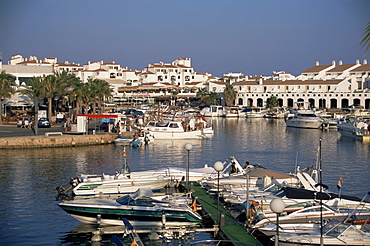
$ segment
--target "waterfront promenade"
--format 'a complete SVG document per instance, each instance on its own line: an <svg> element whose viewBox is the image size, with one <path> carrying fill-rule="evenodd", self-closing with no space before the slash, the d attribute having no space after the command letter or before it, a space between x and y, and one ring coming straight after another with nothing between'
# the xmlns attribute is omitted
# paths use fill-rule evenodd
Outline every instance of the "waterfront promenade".
<svg viewBox="0 0 370 246"><path fill-rule="evenodd" d="M38 134L36 137L33 129L21 128L17 127L15 123L5 123L0 126L0 149L27 148L54 147L64 147L88 145L108 144L113 143L113 141L117 135L111 133L107 133L103 131L97 131L93 135L93 131L89 128L89 134L76 134L69 132L63 132L62 124L55 124L48 128L38 128ZM127 132L122 135L132 135L134 132Z"/></svg>

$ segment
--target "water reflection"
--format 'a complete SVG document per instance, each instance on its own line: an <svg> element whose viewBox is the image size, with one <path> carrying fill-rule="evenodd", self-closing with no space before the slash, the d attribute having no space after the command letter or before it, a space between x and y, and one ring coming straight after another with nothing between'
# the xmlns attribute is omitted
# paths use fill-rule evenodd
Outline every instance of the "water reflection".
<svg viewBox="0 0 370 246"><path fill-rule="evenodd" d="M247 160L252 164L260 164L265 167L284 172L293 172L296 165L303 167L310 166L315 162L320 137L322 141L323 182L336 192L336 187L339 177L343 177L344 181L342 193L362 197L370 190L370 143L363 142L341 137L337 131L322 131L314 129L303 129L287 128L283 120L259 119L221 119L209 119L215 130L214 137L202 140L182 141L175 141L155 140L153 144L136 148L126 148L127 160L132 171L161 168L170 166L184 168L186 164L187 152L184 147L186 143L191 143L193 147L189 154L191 167L213 166L215 161L222 161L231 156L235 156L241 163ZM4 245L80 245L91 237L87 234L85 239L81 239L83 235L74 233L73 228L80 227L80 223L61 210L57 205L55 187L68 182L69 178L82 173L105 173L110 174L122 168L124 159L122 155L123 147L112 145L101 145L101 146L14 150L0 150L0 183L1 187L0 206L0 242ZM204 240L212 238L209 233L194 234L194 239L188 240Z"/></svg>

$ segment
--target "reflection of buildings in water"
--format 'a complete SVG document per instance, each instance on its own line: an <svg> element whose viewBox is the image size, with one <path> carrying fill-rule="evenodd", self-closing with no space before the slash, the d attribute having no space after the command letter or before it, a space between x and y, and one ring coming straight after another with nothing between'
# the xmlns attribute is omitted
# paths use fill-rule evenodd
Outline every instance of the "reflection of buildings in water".
<svg viewBox="0 0 370 246"><path fill-rule="evenodd" d="M83 151L79 152L76 152L76 156L75 161L76 161L77 173L80 174L87 173L86 166L87 166L86 155L87 152Z"/></svg>

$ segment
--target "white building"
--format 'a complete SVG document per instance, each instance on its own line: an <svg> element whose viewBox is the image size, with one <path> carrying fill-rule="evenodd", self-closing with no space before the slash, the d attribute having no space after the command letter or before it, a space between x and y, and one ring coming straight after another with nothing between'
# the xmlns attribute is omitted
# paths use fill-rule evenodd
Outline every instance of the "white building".
<svg viewBox="0 0 370 246"><path fill-rule="evenodd" d="M89 62L82 66L67 61L63 63L58 63L57 58L45 58L39 61L35 55L25 59L20 55L13 55L6 65L1 65L0 70L4 70L8 73L16 76L16 82L19 86L28 79L37 76L44 76L52 74L56 71L68 71L73 73L85 83L90 79L101 79L110 83L114 92L113 96L117 102L132 97L143 97L152 98L160 96L170 96L176 91L178 97L195 97L198 88L205 88L210 92L222 93L227 84L231 83L238 93L235 104L241 106L266 106L267 99L272 96L278 97L280 106L286 106L291 107L295 101L308 101L315 107L338 108L344 107L354 104L360 104L370 109L370 66L365 59L362 65L358 59L355 64L344 64L340 60L337 66L335 60L329 65L321 65L317 61L314 67L308 68L296 77L283 71L273 72L273 76L247 76L240 73L232 73L224 74L222 80L207 73L197 73L191 65L191 58L180 58L170 63L161 62L150 64L141 71L133 71L114 62Z"/></svg>
<svg viewBox="0 0 370 246"><path fill-rule="evenodd" d="M355 64L343 64L341 61L337 67L334 60L331 65L321 65L317 62L315 66L306 70L295 80L263 80L262 78L234 83L233 85L238 94L235 104L242 106L252 106L265 107L268 98L274 96L278 98L280 106L292 107L294 102L301 101L310 102L311 106L323 108L340 108L347 107L354 104L360 104L366 108L370 108L370 95L369 91L370 71L370 67L365 59L363 66L357 60Z"/></svg>

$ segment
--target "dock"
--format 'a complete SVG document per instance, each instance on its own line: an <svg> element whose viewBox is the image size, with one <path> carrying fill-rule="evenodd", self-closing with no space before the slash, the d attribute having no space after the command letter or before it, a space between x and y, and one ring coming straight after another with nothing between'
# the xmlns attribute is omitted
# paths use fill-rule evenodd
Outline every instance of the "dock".
<svg viewBox="0 0 370 246"><path fill-rule="evenodd" d="M199 185L199 184L194 182L192 185L194 191L192 194L193 198L195 198L197 203L201 205L205 212L213 219L214 223L219 225L219 235L231 241L234 245L238 246L247 245L251 245L262 246L262 244L249 232L245 229L243 225L239 222L223 207L219 205L219 212L224 216L218 216L217 201L211 195L207 194L206 190ZM220 217L222 219L217 219Z"/></svg>

